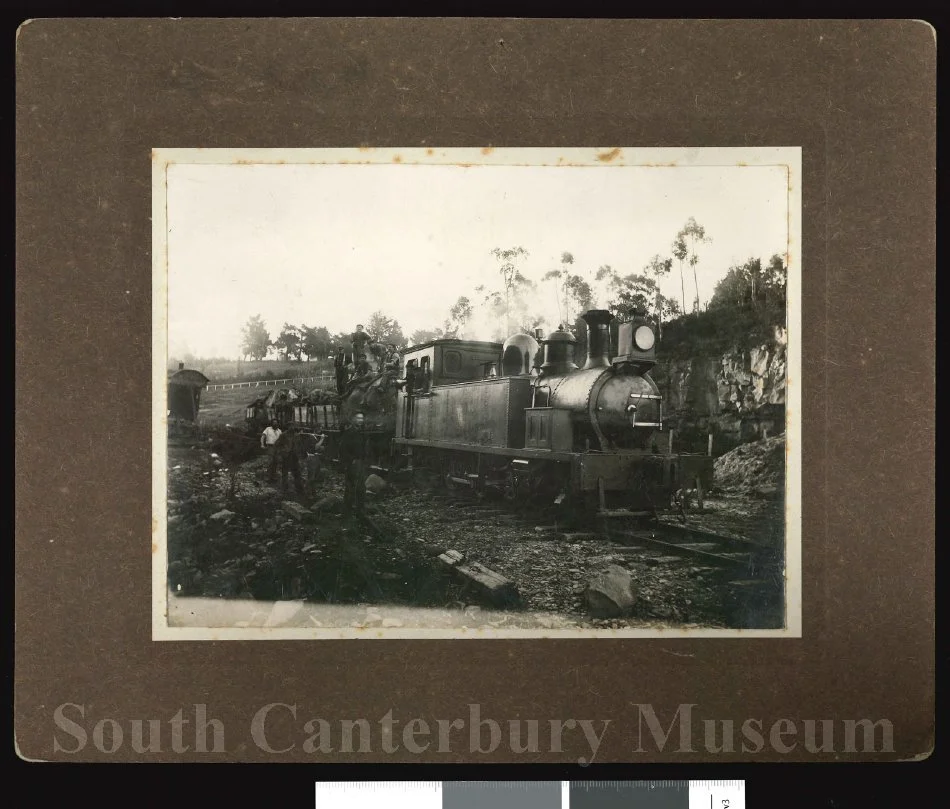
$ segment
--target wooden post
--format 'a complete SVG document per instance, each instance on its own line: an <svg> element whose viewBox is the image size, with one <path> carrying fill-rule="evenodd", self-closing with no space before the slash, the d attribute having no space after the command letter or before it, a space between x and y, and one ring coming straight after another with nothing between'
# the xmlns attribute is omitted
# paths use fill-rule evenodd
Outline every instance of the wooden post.
<svg viewBox="0 0 950 809"><path fill-rule="evenodd" d="M671 428L669 431L669 454L673 454L674 429Z"/></svg>
<svg viewBox="0 0 950 809"><path fill-rule="evenodd" d="M708 450L707 454L711 457L713 454L713 434L711 431L708 435Z"/></svg>

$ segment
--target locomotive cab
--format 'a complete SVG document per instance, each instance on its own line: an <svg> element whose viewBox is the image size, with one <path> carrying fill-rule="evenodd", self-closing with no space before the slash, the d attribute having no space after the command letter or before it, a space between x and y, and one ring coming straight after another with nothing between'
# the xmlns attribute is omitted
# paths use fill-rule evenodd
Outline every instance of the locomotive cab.
<svg viewBox="0 0 950 809"><path fill-rule="evenodd" d="M497 368L501 365L502 343L442 338L405 349L402 353L406 368L416 370L417 374L427 373L432 387L478 380L486 376L486 369L493 364Z"/></svg>

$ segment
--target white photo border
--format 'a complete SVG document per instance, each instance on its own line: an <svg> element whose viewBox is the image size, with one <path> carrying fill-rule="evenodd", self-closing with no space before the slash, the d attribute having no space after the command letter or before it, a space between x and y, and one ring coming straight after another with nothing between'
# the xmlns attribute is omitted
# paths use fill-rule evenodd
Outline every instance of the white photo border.
<svg viewBox="0 0 950 809"><path fill-rule="evenodd" d="M802 638L801 496L802 346L802 147L548 148L485 148L219 149L200 148L152 149L152 595L152 637L153 641L369 639L471 639L722 638ZM624 166L785 166L788 173L786 444L785 551L785 627L780 629L671 628L655 629L470 629L238 627L181 627L168 625L167 556L167 392L168 310L167 169L171 164L363 164L599 167L605 171Z"/></svg>

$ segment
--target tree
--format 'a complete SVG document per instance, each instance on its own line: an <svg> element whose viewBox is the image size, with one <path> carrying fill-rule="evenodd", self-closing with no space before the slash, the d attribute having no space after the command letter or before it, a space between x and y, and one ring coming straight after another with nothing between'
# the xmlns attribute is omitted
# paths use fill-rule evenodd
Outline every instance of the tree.
<svg viewBox="0 0 950 809"><path fill-rule="evenodd" d="M682 260L688 257L688 261L693 270L695 290L694 311L700 310L701 306L696 268L699 259L696 251L697 245L711 242L711 238L706 235L704 227L698 224L694 218L690 217L682 229L677 235L677 239L674 243L674 251L680 261L681 280L682 284ZM685 292L683 306L685 312Z"/></svg>
<svg viewBox="0 0 950 809"><path fill-rule="evenodd" d="M672 267L672 260L655 257L644 268L645 272L621 276L608 265L600 267L596 276L598 281L605 282L607 294L607 308L619 318L625 317L633 311L639 311L660 321L674 317L680 313L679 307L675 301L660 294L658 279Z"/></svg>
<svg viewBox="0 0 950 809"><path fill-rule="evenodd" d="M490 252L500 263L499 272L502 278L506 333L511 333L511 317L512 299L518 297L523 290L534 286L532 282L524 276L517 267L516 262L525 258L530 254L522 247L518 246L509 249L493 248ZM495 295L500 297L502 293L490 293L486 300L491 300ZM493 307L497 309L497 302Z"/></svg>
<svg viewBox="0 0 950 809"><path fill-rule="evenodd" d="M655 280L646 275L633 273L622 277L618 277L612 285L614 295L607 305L617 315L624 315L634 311L646 313L655 312L655 304L658 286Z"/></svg>
<svg viewBox="0 0 950 809"><path fill-rule="evenodd" d="M566 280L570 275L569 267L574 264L574 257L570 252L564 251L561 256L561 267L549 271L542 277L543 281L551 280L555 282L555 296L560 316L566 325L570 320L569 303L569 295Z"/></svg>
<svg viewBox="0 0 950 809"><path fill-rule="evenodd" d="M331 336L331 351L342 347L346 352L350 351L352 333L348 332L339 332Z"/></svg>
<svg viewBox="0 0 950 809"><path fill-rule="evenodd" d="M307 356L308 362L315 357L322 358L326 358L331 350L332 344L332 340L328 330L324 327L310 327L303 325L299 329L300 335L300 351Z"/></svg>
<svg viewBox="0 0 950 809"><path fill-rule="evenodd" d="M414 346L424 344L443 337L444 333L442 329L420 329L415 331L410 335L409 344Z"/></svg>
<svg viewBox="0 0 950 809"><path fill-rule="evenodd" d="M474 312L472 304L469 298L461 295L450 310L449 317L444 324L444 330L445 336L451 336L456 337L463 333L465 328L472 317Z"/></svg>
<svg viewBox="0 0 950 809"><path fill-rule="evenodd" d="M717 284L709 304L709 309L718 309L728 307L741 307L744 301L751 301L751 285L749 281L749 275L744 265L731 267L726 274Z"/></svg>
<svg viewBox="0 0 950 809"><path fill-rule="evenodd" d="M787 268L781 255L774 254L764 269L760 258L749 258L745 263L731 267L727 273L717 285L709 305L710 308L740 307L747 306L756 307L760 301L780 309L784 307L786 298Z"/></svg>
<svg viewBox="0 0 950 809"><path fill-rule="evenodd" d="M763 280L765 287L766 300L770 301L774 300L784 305L786 300L787 278L787 267L784 256L774 253L763 273Z"/></svg>
<svg viewBox="0 0 950 809"><path fill-rule="evenodd" d="M273 344L284 356L287 360L292 359L301 360L301 335L297 328L291 324L285 323L278 337Z"/></svg>
<svg viewBox="0 0 950 809"><path fill-rule="evenodd" d="M645 272L652 276L656 283L656 292L655 313L657 318L658 336L662 340L662 324L671 307L678 311L675 301L669 301L661 294L659 285L660 279L671 273L672 263L672 258L664 258L656 253L644 267Z"/></svg>
<svg viewBox="0 0 950 809"><path fill-rule="evenodd" d="M578 274L571 273L569 267L574 264L574 256L568 252L563 252L561 258L562 267L549 271L544 275L542 280L554 280L557 293L559 313L563 316L564 324L571 322L572 318L572 303L574 313L580 313L592 308L593 300L593 291L589 283Z"/></svg>
<svg viewBox="0 0 950 809"><path fill-rule="evenodd" d="M374 343L393 343L399 348L406 346L407 341L397 320L386 315L382 311L376 310L371 316L365 329Z"/></svg>
<svg viewBox="0 0 950 809"><path fill-rule="evenodd" d="M255 360L262 360L266 356L271 345L270 336L260 315L256 315L249 318L242 330L242 343L241 348L242 356L249 356Z"/></svg>
<svg viewBox="0 0 950 809"><path fill-rule="evenodd" d="M677 236L672 245L673 256L678 260L679 272L681 280L681 299L683 308L685 312L685 287L683 271L683 261L687 258L688 250L684 236L680 232Z"/></svg>

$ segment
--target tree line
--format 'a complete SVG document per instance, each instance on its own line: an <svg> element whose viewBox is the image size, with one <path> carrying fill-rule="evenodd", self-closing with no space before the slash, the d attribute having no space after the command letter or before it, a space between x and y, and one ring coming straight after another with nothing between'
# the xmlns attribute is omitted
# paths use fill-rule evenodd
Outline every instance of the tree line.
<svg viewBox="0 0 950 809"><path fill-rule="evenodd" d="M491 325L491 339L500 341L516 331L532 333L536 328L560 326L578 331L575 318L598 303L620 318L635 312L654 319L662 336L664 323L708 310L749 307L774 309L776 318L784 308L787 270L784 258L776 253L764 265L761 258L751 257L741 265L732 266L716 286L708 302L702 299L698 282L703 246L713 241L703 226L691 216L674 236L667 254L654 254L637 273L621 274L608 264L582 269L571 252L563 251L557 264L543 273L539 283L526 275L522 267L530 252L523 246L495 247L490 252L498 264L496 284L476 286L471 296L461 295L451 307L440 325L413 331L407 338L397 320L378 310L372 313L363 325L372 340L402 348L448 337L475 337L468 329L479 312ZM251 316L244 327L241 350L242 356L261 360L273 352L284 358L297 360L329 357L338 346L349 346L351 333L331 334L326 328L286 323L273 340L260 316ZM538 301L545 291L553 292L560 322L549 324ZM672 273L677 268L681 287L679 299L660 293L661 281ZM694 281L687 298L688 279Z"/></svg>
<svg viewBox="0 0 950 809"><path fill-rule="evenodd" d="M352 336L352 332L340 332L333 334L325 327L313 327L303 324L298 326L285 322L279 333L273 339L261 315L254 315L249 318L242 330L241 356L249 359L260 360L274 354L286 360L307 361L329 358L337 347L349 347ZM374 342L393 344L399 349L409 344L397 320L377 310L361 325Z"/></svg>

